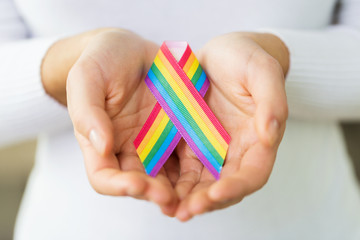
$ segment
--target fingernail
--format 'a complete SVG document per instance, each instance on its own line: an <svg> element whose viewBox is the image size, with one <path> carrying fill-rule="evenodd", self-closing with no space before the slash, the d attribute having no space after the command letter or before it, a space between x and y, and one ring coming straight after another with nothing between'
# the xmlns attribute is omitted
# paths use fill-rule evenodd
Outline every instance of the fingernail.
<svg viewBox="0 0 360 240"><path fill-rule="evenodd" d="M275 119L272 119L269 124L268 128L269 136L269 141L270 145L274 145L278 139L279 137L279 132L280 126L279 122Z"/></svg>
<svg viewBox="0 0 360 240"><path fill-rule="evenodd" d="M100 137L98 133L97 133L94 129L90 131L89 138L90 141L96 150L99 154L103 154L103 149L104 144Z"/></svg>

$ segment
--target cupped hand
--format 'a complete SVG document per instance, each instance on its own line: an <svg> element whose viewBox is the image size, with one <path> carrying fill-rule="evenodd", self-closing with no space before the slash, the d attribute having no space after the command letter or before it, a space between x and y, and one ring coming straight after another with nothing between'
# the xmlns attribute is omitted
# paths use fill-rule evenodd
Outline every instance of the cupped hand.
<svg viewBox="0 0 360 240"><path fill-rule="evenodd" d="M153 107L156 101L147 88L144 79L146 72L149 68L158 49L157 45L145 40L134 34L123 30L108 30L98 34L89 42L79 58L70 70L67 81L67 102L69 111L74 127L74 131L84 156L87 173L90 182L94 189L101 194L119 196L130 196L155 202L160 206L165 214L171 215L177 204L177 196L173 187L178 175L177 160L173 155L155 179L146 174L133 145L133 141L138 133Z"/></svg>
<svg viewBox="0 0 360 240"><path fill-rule="evenodd" d="M200 63L206 72L211 84L205 98L209 106L232 138L219 181L215 180L208 170L204 167L184 141L180 142L176 150L180 164L180 177L177 182L176 189L181 201L175 215L184 222L196 215L209 211L224 208L239 202L246 196L261 188L267 182L273 167L278 147L283 135L288 114L286 96L284 86L284 74L287 70L288 64L288 54L285 45L276 37L272 35L233 33L215 38L206 44L197 54Z"/></svg>
<svg viewBox="0 0 360 240"><path fill-rule="evenodd" d="M155 179L146 175L132 143L156 102L143 81L156 53L158 46L129 32L120 30L109 30L98 34L89 42L69 73L67 83L67 102L75 133L83 153L89 181L95 190L102 194L120 196L131 196L136 198L149 200L157 203L165 214L172 215L177 208L177 217L181 220L189 220L192 216L212 210L223 208L238 202L245 196L261 188L266 182L271 172L277 150L284 131L287 114L287 107L284 86L284 72L279 63L279 57L276 44L261 44L261 38L254 38L246 34L231 34L212 39L197 55L212 84L205 99L232 138L220 179L217 183L212 175L203 166L183 140L180 144ZM178 206L178 197L182 201Z"/></svg>

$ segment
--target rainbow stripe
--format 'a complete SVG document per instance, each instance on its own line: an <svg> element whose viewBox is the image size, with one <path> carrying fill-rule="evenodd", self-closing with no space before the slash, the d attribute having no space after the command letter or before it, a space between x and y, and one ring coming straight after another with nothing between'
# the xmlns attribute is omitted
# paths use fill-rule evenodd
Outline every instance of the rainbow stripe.
<svg viewBox="0 0 360 240"><path fill-rule="evenodd" d="M188 44L183 42L164 42L155 58L154 62L149 71L145 81L150 90L158 101L134 142L135 147L147 173L152 176L156 175L171 154L182 137L183 137L200 160L218 180L220 173L226 154L230 140L230 137L205 102L203 98L210 84L202 68ZM178 62L171 52L171 50L175 53L182 53Z"/></svg>

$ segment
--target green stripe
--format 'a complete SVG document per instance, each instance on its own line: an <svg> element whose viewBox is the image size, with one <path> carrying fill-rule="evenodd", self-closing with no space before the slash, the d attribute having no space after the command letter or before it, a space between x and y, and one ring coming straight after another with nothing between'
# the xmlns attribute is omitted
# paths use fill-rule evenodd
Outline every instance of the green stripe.
<svg viewBox="0 0 360 240"><path fill-rule="evenodd" d="M174 91L155 64L153 64L151 68L157 78L161 84L167 92L173 101L179 109L182 115L183 115L190 125L199 138L207 148L209 151L221 166L222 166L224 160L219 154L201 130L196 122L178 97Z"/></svg>
<svg viewBox="0 0 360 240"><path fill-rule="evenodd" d="M143 163L146 169L147 166L151 161L159 150L161 146L170 132L173 126L174 126L172 122L170 121L169 121L155 144L150 152L145 159ZM199 64L197 69L191 80L191 81L193 84L195 86L200 77L202 73L202 69L200 65L201 64Z"/></svg>
<svg viewBox="0 0 360 240"><path fill-rule="evenodd" d="M163 143L170 132L173 126L174 126L172 122L170 121L169 121L158 139L148 155L147 156L144 161L143 164L145 167L147 166L158 151Z"/></svg>
<svg viewBox="0 0 360 240"><path fill-rule="evenodd" d="M193 84L195 86L199 79L202 73L202 67L199 65L201 64L199 64L197 69L191 80L191 81Z"/></svg>

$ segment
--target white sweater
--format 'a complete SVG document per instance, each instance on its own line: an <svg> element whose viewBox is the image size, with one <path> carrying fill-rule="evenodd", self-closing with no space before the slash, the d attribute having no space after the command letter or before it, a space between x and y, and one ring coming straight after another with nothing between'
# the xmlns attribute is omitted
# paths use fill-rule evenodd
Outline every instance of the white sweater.
<svg viewBox="0 0 360 240"><path fill-rule="evenodd" d="M15 235L16 239L155 239L193 239L197 238L220 239L360 239L360 195L337 122L341 120L360 120L360 0L342 0L336 25L330 25L334 18L335 0L248 0L201 1L185 0L180 1L152 0L127 1L121 0L0 0L0 146L21 140L40 136L35 166L28 185L18 219ZM145 37L160 43L164 40L187 40L194 49L199 48L212 37L226 32L265 29L278 35L287 45L291 54L291 64L286 86L290 112L290 118L273 173L266 187L232 208L199 217L185 224L162 216L152 204L127 198L115 198L98 195L92 190L87 181L80 151L72 132L71 125L66 109L44 93L40 78L40 64L46 51L59 37L102 26L112 26L130 29Z"/></svg>

